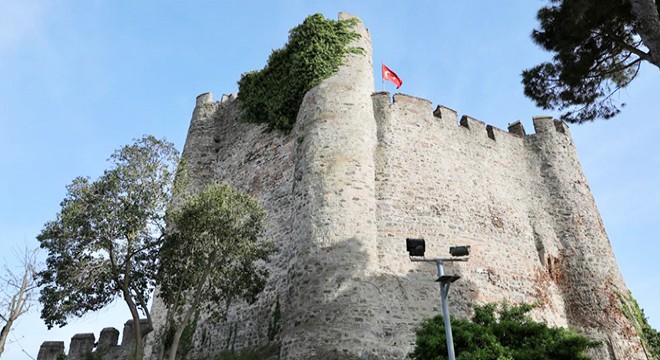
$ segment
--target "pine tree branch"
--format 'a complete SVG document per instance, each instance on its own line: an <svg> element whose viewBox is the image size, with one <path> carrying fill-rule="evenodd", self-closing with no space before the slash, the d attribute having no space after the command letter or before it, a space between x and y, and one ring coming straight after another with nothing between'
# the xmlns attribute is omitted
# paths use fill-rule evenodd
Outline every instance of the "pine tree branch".
<svg viewBox="0 0 660 360"><path fill-rule="evenodd" d="M660 69L660 16L657 3L653 0L630 0L632 11L635 17L635 30L640 36L644 44L649 50L649 57L648 61L656 66Z"/></svg>

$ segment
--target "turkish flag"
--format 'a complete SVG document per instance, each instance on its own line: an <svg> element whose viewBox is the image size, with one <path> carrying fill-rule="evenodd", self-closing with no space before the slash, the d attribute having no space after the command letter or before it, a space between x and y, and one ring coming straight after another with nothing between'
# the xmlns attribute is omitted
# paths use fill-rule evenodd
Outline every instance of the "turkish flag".
<svg viewBox="0 0 660 360"><path fill-rule="evenodd" d="M382 78L389 81L393 82L397 87L397 89L399 89L403 82L402 81L395 73L382 63Z"/></svg>

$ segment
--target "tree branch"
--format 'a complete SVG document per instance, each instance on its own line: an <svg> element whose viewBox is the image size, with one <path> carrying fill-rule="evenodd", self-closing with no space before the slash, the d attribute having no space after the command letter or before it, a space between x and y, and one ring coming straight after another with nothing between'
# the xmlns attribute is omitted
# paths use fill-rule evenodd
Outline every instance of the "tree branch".
<svg viewBox="0 0 660 360"><path fill-rule="evenodd" d="M638 48L624 41L612 36L603 33L599 31L592 31L592 34L601 36L615 43L619 46L625 50L638 56L642 59L649 62L653 63L653 59L650 54L645 52Z"/></svg>
<svg viewBox="0 0 660 360"><path fill-rule="evenodd" d="M655 0L630 0L632 7L632 11L636 20L635 23L635 30L640 36L644 44L649 50L649 57L648 61L660 69L660 15L658 11L658 7Z"/></svg>

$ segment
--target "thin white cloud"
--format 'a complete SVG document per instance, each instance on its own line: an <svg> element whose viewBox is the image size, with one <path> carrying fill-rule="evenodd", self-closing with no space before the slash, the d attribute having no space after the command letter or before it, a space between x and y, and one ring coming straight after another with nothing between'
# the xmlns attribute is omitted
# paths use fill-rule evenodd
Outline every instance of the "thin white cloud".
<svg viewBox="0 0 660 360"><path fill-rule="evenodd" d="M47 7L46 2L35 0L3 0L2 9L0 12L0 61L8 56L22 45L28 43L39 31L41 22Z"/></svg>

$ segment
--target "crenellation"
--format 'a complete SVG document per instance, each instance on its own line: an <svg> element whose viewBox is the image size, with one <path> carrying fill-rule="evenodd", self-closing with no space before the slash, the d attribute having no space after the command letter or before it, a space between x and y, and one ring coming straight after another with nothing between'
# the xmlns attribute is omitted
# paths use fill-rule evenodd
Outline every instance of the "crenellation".
<svg viewBox="0 0 660 360"><path fill-rule="evenodd" d="M223 94L221 98L220 103L222 103L234 101L238 97L236 93L233 93L229 94Z"/></svg>
<svg viewBox="0 0 660 360"><path fill-rule="evenodd" d="M458 123L462 126L476 133L486 133L486 123L470 116L468 115L463 115Z"/></svg>
<svg viewBox="0 0 660 360"><path fill-rule="evenodd" d="M487 134L490 139L495 140L496 140L494 131L494 127L491 125L487 125L486 128Z"/></svg>
<svg viewBox="0 0 660 360"><path fill-rule="evenodd" d="M119 335L119 331L117 329L110 327L102 329L99 338L98 344L97 346L99 350L104 350L112 348L110 347L118 346Z"/></svg>
<svg viewBox="0 0 660 360"><path fill-rule="evenodd" d="M456 111L443 105L437 105L437 106L433 113L434 116L443 119L447 119L451 121L453 123L457 123L458 121L458 115Z"/></svg>
<svg viewBox="0 0 660 360"><path fill-rule="evenodd" d="M213 96L211 92L208 92L201 94L196 97L196 107L199 107L204 105L204 104L213 102Z"/></svg>
<svg viewBox="0 0 660 360"><path fill-rule="evenodd" d="M533 116L533 124L536 134L547 133L551 131L556 131L556 128L554 124L554 118L550 116Z"/></svg>
<svg viewBox="0 0 660 360"><path fill-rule="evenodd" d="M88 354L92 353L95 346L95 335L92 333L85 333L83 334L77 334L72 337L69 348L69 353L67 359L76 360L84 360Z"/></svg>
<svg viewBox="0 0 660 360"><path fill-rule="evenodd" d="M495 126L486 123L468 115L464 115L458 120L458 113L454 110L443 105L437 105L431 114L442 123L442 128L461 126L468 129L479 137L485 134L487 138L499 141L504 140L517 142L516 138L523 138L531 134L526 133L522 122L519 121L509 124L507 132ZM400 93L394 94L392 97L389 92L381 91L372 94L372 100L374 103L374 109L378 109L396 112L401 111L408 111L420 115L414 121L427 118L433 102L426 99ZM548 116L538 116L534 117L535 121L540 122L535 128L539 127L542 132L549 129L553 129L564 134L567 130L567 124ZM383 136L379 136L380 141Z"/></svg>
<svg viewBox="0 0 660 360"><path fill-rule="evenodd" d="M554 123L556 131L565 134L567 131L568 125L564 122L560 120L554 120Z"/></svg>
<svg viewBox="0 0 660 360"><path fill-rule="evenodd" d="M94 333L87 333L77 334L72 337L67 354L64 353L64 342L60 341L46 341L42 343L37 360L58 360L65 356L66 360L86 360L90 359L105 360L127 360L134 351L135 346L135 342L133 326L133 320L128 320L125 324L123 331L122 343L118 345L119 332L117 329L110 327L102 329L97 343L95 339ZM146 319L141 319L142 331L144 336L148 333L147 326L148 323Z"/></svg>
<svg viewBox="0 0 660 360"><path fill-rule="evenodd" d="M64 353L64 349L65 349L63 341L44 341L40 347L37 357L37 360L57 360L61 358Z"/></svg>
<svg viewBox="0 0 660 360"><path fill-rule="evenodd" d="M516 135L521 137L525 137L526 133L523 125L521 121L518 120L508 125L508 130L510 134Z"/></svg>

